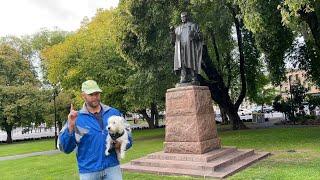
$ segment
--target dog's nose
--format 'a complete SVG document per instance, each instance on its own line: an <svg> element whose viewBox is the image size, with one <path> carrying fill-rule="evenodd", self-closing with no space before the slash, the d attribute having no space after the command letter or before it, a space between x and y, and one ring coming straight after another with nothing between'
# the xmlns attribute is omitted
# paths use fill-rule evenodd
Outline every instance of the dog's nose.
<svg viewBox="0 0 320 180"><path fill-rule="evenodd" d="M110 127L108 127L108 130L110 130Z"/></svg>

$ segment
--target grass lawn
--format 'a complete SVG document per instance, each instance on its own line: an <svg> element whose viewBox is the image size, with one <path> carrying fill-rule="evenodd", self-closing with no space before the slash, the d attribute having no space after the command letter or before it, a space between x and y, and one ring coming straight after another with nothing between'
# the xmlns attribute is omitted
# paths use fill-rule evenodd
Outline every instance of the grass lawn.
<svg viewBox="0 0 320 180"><path fill-rule="evenodd" d="M307 128L283 128L233 131L226 131L218 133L224 146L236 146L239 148L253 148L259 151L269 151L273 155L256 163L242 171L228 178L231 179L291 179L319 179L320 175L319 167L320 167L320 127L309 127ZM47 156L38 156L15 160L4 161L0 161L0 169L1 175L0 179L78 179L78 173L76 165L75 155L73 152L71 155L59 154ZM162 150L162 145L164 134L164 129L136 131L133 132L135 142L133 148L127 152L126 159L121 163L124 163L145 155L149 153ZM151 174L131 173L124 172L124 179L133 179L138 180L142 179L155 180L161 180L166 179L171 180L186 179L200 179L198 178L149 175ZM30 143L7 145L0 145L0 154L4 149L12 148L13 152L22 153L16 149L24 146L28 147L31 144L37 145L37 142ZM45 143L40 140L39 144Z"/></svg>
<svg viewBox="0 0 320 180"><path fill-rule="evenodd" d="M55 144L54 139L49 139L45 140L38 140L22 142L19 142L11 144L0 144L0 157L4 156L8 156L22 154L30 153L35 152L52 150L55 148ZM150 131L151 130L146 130L134 131L134 140L156 138L164 137L164 130L162 129L157 129Z"/></svg>

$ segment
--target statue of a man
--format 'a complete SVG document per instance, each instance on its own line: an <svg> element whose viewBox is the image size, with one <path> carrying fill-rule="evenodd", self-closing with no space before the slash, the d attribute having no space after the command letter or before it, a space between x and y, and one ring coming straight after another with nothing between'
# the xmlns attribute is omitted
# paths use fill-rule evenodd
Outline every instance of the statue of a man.
<svg viewBox="0 0 320 180"><path fill-rule="evenodd" d="M174 65L174 70L180 74L180 84L186 83L190 83L194 85L199 85L197 78L197 73L198 75L201 67L202 53L202 46L203 46L201 34L198 25L194 23L189 21L189 17L187 12L181 12L181 18L182 24L175 28L171 27L171 39L173 44L175 44Z"/></svg>

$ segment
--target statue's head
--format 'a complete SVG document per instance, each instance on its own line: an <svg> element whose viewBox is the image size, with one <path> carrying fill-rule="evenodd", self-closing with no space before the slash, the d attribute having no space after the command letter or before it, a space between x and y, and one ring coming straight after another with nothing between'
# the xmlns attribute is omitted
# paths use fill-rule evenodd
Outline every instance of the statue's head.
<svg viewBox="0 0 320 180"><path fill-rule="evenodd" d="M185 23L189 21L189 16L187 12L182 12L181 15L181 19L182 23Z"/></svg>

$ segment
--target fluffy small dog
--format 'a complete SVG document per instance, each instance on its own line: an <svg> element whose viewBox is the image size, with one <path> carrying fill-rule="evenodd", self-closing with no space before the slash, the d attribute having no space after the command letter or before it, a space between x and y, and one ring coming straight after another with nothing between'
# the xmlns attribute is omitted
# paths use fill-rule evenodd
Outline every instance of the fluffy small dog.
<svg viewBox="0 0 320 180"><path fill-rule="evenodd" d="M106 141L106 149L105 154L108 156L113 148L115 143L118 142L121 144L120 149L121 150L117 149L116 150L118 160L123 159L125 156L126 145L128 144L128 133L131 132L130 126L123 117L117 116L110 116L108 120L108 125L107 127L108 131L108 135Z"/></svg>

